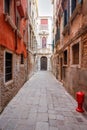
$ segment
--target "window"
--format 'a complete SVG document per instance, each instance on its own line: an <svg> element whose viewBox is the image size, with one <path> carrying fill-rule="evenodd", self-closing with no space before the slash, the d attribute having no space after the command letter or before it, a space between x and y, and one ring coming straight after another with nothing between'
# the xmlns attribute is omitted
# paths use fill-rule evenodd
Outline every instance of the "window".
<svg viewBox="0 0 87 130"><path fill-rule="evenodd" d="M16 24L18 29L20 29L20 20L18 16L17 19L17 24Z"/></svg>
<svg viewBox="0 0 87 130"><path fill-rule="evenodd" d="M76 0L71 0L71 5L72 5L71 10L72 14L73 12L76 7Z"/></svg>
<svg viewBox="0 0 87 130"><path fill-rule="evenodd" d="M17 12L16 16L17 14L16 19L16 25L19 30L20 30L20 16L17 10Z"/></svg>
<svg viewBox="0 0 87 130"><path fill-rule="evenodd" d="M55 38L55 42L60 39L60 29L61 28L57 27Z"/></svg>
<svg viewBox="0 0 87 130"><path fill-rule="evenodd" d="M31 17L31 2L29 2L29 13Z"/></svg>
<svg viewBox="0 0 87 130"><path fill-rule="evenodd" d="M21 64L24 64L24 57L22 53L21 56Z"/></svg>
<svg viewBox="0 0 87 130"><path fill-rule="evenodd" d="M42 37L42 48L46 48L46 37Z"/></svg>
<svg viewBox="0 0 87 130"><path fill-rule="evenodd" d="M40 22L40 30L48 30L48 19L41 19Z"/></svg>
<svg viewBox="0 0 87 130"><path fill-rule="evenodd" d="M64 65L67 65L67 50L65 50L64 53Z"/></svg>
<svg viewBox="0 0 87 130"><path fill-rule="evenodd" d="M5 55L5 82L9 82L7 81L12 80L12 54L8 52L6 52Z"/></svg>
<svg viewBox="0 0 87 130"><path fill-rule="evenodd" d="M72 47L72 64L79 64L79 43L78 43L74 45Z"/></svg>
<svg viewBox="0 0 87 130"><path fill-rule="evenodd" d="M57 56L57 64L59 64L59 56Z"/></svg>
<svg viewBox="0 0 87 130"><path fill-rule="evenodd" d="M66 9L64 12L64 28L67 24L68 20L68 11Z"/></svg>
<svg viewBox="0 0 87 130"><path fill-rule="evenodd" d="M12 0L6 0L4 1L5 3L5 13L11 14L10 13L10 1Z"/></svg>

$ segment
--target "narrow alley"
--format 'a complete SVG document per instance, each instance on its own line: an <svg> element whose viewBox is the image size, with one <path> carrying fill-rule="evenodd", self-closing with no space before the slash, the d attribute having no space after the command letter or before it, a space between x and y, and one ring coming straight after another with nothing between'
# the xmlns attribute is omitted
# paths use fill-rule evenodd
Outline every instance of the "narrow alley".
<svg viewBox="0 0 87 130"><path fill-rule="evenodd" d="M0 130L87 130L87 120L86 113L83 114L76 112L77 103L76 102L67 92L60 82L53 76L51 72L47 71L39 71L33 75L24 85L20 90L18 93L11 101L4 110L0 116Z"/></svg>

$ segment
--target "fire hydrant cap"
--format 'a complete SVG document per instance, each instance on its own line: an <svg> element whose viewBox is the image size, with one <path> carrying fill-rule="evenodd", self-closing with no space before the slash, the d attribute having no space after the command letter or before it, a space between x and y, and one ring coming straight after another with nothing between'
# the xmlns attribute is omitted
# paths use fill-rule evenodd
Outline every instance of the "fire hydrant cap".
<svg viewBox="0 0 87 130"><path fill-rule="evenodd" d="M84 92L79 91L78 93L77 91L77 94L82 95L84 95Z"/></svg>

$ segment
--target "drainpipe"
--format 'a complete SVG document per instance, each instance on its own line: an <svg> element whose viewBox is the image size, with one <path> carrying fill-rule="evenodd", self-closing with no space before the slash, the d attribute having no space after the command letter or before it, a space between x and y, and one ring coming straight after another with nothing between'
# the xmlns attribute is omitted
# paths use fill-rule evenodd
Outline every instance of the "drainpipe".
<svg viewBox="0 0 87 130"><path fill-rule="evenodd" d="M28 65L28 38L29 40L28 31L28 19L27 21L27 81L28 79L28 73L29 71L28 68L29 70ZM27 1L27 13L28 11L28 2L30 1Z"/></svg>
<svg viewBox="0 0 87 130"><path fill-rule="evenodd" d="M28 65L28 37L29 39L28 32L28 20L27 22L27 81L28 79L28 73L29 71L28 68L29 70Z"/></svg>
<svg viewBox="0 0 87 130"><path fill-rule="evenodd" d="M16 1L14 0L14 5L15 17L15 23L17 27L17 19L16 18L17 14L16 5ZM17 28L15 31L15 50L17 50Z"/></svg>

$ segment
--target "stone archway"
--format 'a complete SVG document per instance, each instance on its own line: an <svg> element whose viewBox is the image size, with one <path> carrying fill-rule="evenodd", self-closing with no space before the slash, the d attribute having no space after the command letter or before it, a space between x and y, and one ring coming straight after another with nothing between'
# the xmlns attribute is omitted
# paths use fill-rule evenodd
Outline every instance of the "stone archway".
<svg viewBox="0 0 87 130"><path fill-rule="evenodd" d="M47 70L47 58L48 57L42 56L40 60L40 66L41 70Z"/></svg>

